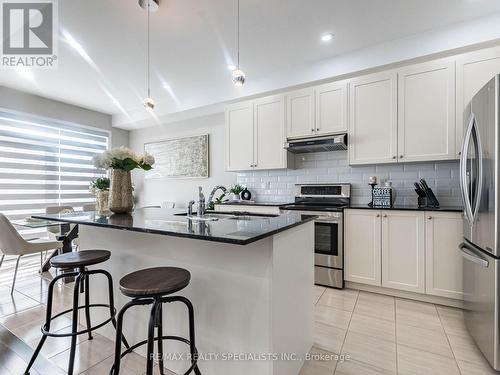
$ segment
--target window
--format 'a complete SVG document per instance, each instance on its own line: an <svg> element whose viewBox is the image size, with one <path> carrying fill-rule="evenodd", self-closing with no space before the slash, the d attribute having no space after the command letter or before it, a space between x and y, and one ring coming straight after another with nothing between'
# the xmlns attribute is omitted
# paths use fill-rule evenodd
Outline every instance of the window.
<svg viewBox="0 0 500 375"><path fill-rule="evenodd" d="M89 191L89 183L97 177L103 176L104 172L93 167L92 157L108 148L109 140L109 132L92 128L0 111L0 211L10 219L20 219L38 213L44 213L47 206L66 205L72 206L76 210L81 210L82 204L94 202L94 198Z"/></svg>

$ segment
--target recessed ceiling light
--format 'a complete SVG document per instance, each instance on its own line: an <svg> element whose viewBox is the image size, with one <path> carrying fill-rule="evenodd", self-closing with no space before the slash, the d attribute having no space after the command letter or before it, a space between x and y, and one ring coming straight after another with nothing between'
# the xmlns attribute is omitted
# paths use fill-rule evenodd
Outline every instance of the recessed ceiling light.
<svg viewBox="0 0 500 375"><path fill-rule="evenodd" d="M326 33L321 36L321 40L322 42L326 42L330 41L334 38L334 34L330 33Z"/></svg>
<svg viewBox="0 0 500 375"><path fill-rule="evenodd" d="M233 71L237 69L238 68L234 65L228 65L227 67L229 71Z"/></svg>

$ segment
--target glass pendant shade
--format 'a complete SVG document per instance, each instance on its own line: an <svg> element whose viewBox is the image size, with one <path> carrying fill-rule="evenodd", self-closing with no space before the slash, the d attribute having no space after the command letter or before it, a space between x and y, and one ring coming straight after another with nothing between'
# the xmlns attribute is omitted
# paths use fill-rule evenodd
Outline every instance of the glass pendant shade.
<svg viewBox="0 0 500 375"><path fill-rule="evenodd" d="M150 109L150 110L154 109L155 105L155 103L153 99L149 97L144 99L143 104L146 109Z"/></svg>
<svg viewBox="0 0 500 375"><path fill-rule="evenodd" d="M232 81L235 86L240 87L245 83L246 78L245 74L242 70L238 69L232 72Z"/></svg>

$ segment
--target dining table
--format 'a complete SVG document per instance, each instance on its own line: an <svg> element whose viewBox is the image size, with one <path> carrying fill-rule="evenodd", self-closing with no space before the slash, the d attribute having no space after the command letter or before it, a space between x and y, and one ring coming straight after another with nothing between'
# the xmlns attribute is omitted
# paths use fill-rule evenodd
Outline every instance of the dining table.
<svg viewBox="0 0 500 375"><path fill-rule="evenodd" d="M46 257L41 266L40 273L49 271L51 267L50 261L53 257L60 254L68 253L73 251L73 242L78 236L78 225L71 225L68 223L62 223L57 221L29 218L14 220L10 221L14 226L23 228L38 229L48 228L52 227L59 226L58 232L54 233L57 241L61 241L62 245L61 249L55 249L50 255Z"/></svg>

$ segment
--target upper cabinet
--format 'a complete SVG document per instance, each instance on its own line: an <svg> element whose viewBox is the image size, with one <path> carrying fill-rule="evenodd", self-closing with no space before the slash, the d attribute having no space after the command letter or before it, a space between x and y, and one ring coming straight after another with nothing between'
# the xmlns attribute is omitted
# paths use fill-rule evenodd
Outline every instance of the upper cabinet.
<svg viewBox="0 0 500 375"><path fill-rule="evenodd" d="M351 80L349 89L350 95L349 105L350 109L349 136L348 140L350 164L368 164L397 162L397 71L387 71L356 78Z"/></svg>
<svg viewBox="0 0 500 375"><path fill-rule="evenodd" d="M347 132L348 126L348 85L347 81L339 81L318 86L314 89L315 95L315 114L316 134L321 135L325 135L343 132Z"/></svg>
<svg viewBox="0 0 500 375"><path fill-rule="evenodd" d="M350 164L366 164L441 160L454 159L456 155L455 62L453 57L405 67L397 70L387 71L353 79L350 84L350 101L349 154Z"/></svg>
<svg viewBox="0 0 500 375"><path fill-rule="evenodd" d="M278 95L259 99L254 101L254 169L277 169L286 167L286 152L283 147L285 141L284 120L284 99L282 95Z"/></svg>
<svg viewBox="0 0 500 375"><path fill-rule="evenodd" d="M297 138L310 136L315 134L316 130L314 116L314 89L305 89L292 92L286 94L286 99L287 117L286 121L287 125L287 138Z"/></svg>
<svg viewBox="0 0 500 375"><path fill-rule="evenodd" d="M467 105L474 95L490 80L497 74L500 74L500 47L487 49L473 52L458 56L456 63L456 117L457 121L456 134L456 153L458 158L460 155L465 121L468 121L468 118L464 118L464 111Z"/></svg>
<svg viewBox="0 0 500 375"><path fill-rule="evenodd" d="M339 81L318 86L311 88L296 91L286 94L287 121L287 138L301 138L315 136L321 136L339 133L343 132L347 132L348 124L348 86L347 81Z"/></svg>
<svg viewBox="0 0 500 375"><path fill-rule="evenodd" d="M455 73L455 59L447 58L416 65L409 66L398 70L398 155L399 161L422 161L451 159L455 158Z"/></svg>
<svg viewBox="0 0 500 375"><path fill-rule="evenodd" d="M456 159L460 157L465 122L464 111L471 98L491 79L500 72L500 46L370 74L325 84L228 106L226 110L227 150L227 170L232 171L255 169L287 168L289 155L282 148L287 139L297 139L323 136L347 132L349 164L354 165L408 162L423 162Z"/></svg>
<svg viewBox="0 0 500 375"><path fill-rule="evenodd" d="M249 170L253 168L253 110L253 102L247 101L228 106L225 112L226 134L226 153L227 171Z"/></svg>
<svg viewBox="0 0 500 375"><path fill-rule="evenodd" d="M226 159L228 171L237 171L257 169L278 169L287 168L287 154L284 149L285 135L284 111L285 111L283 95L276 95L251 101L242 102L226 107Z"/></svg>

